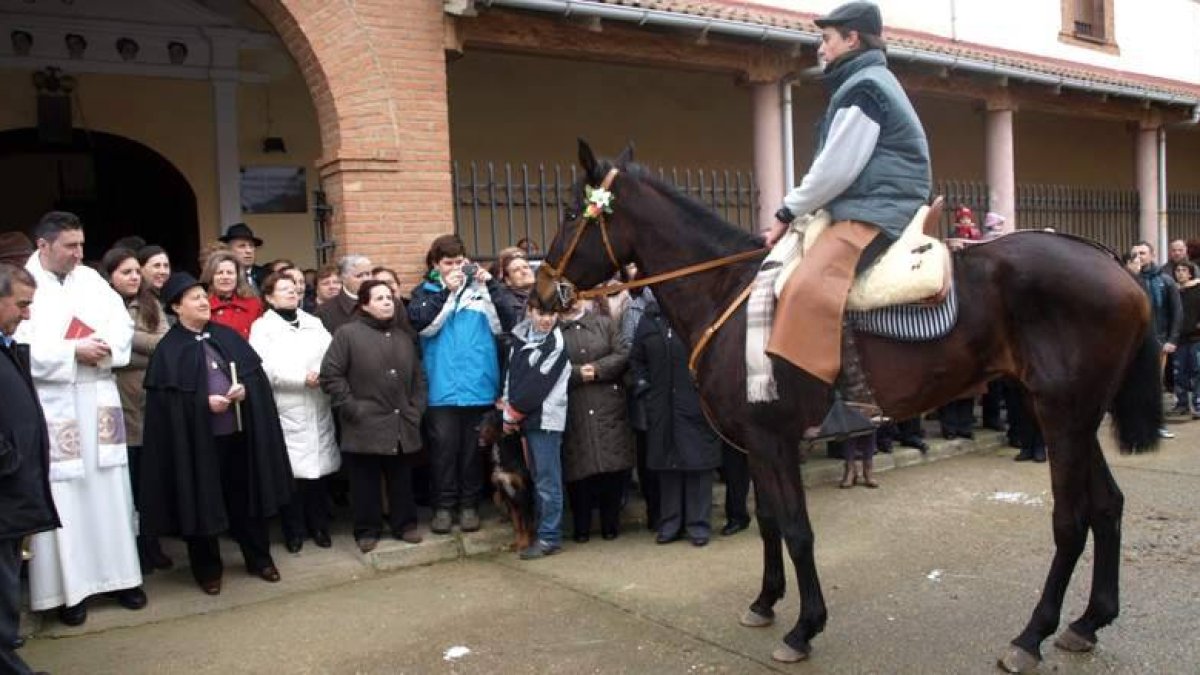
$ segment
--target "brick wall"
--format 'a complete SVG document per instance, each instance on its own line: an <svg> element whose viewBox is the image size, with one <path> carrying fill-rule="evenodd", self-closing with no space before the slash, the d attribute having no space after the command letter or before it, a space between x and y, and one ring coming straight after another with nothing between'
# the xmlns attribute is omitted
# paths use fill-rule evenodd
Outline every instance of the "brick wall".
<svg viewBox="0 0 1200 675"><path fill-rule="evenodd" d="M424 0L357 0L345 3L322 0L250 0L272 24L297 63L309 87L318 114L323 150L318 166L329 201L333 206L332 235L337 241L336 257L350 252L368 255L375 263L396 267L407 287L424 271L423 258L428 244L435 236L453 230L449 166L450 154L446 74L443 47L443 15L441 3Z"/></svg>

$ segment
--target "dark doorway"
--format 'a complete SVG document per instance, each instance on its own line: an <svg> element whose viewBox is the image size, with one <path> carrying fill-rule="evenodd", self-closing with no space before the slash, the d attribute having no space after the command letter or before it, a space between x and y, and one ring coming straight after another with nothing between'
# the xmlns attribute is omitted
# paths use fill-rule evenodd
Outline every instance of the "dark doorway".
<svg viewBox="0 0 1200 675"><path fill-rule="evenodd" d="M18 230L28 234L42 214L53 209L75 212L85 225L87 260L99 259L112 243L123 236L137 235L168 250L174 268L195 270L199 241L196 198L185 177L168 161L149 147L123 137L100 132L75 130L70 144L51 144L39 140L36 128L0 131L0 183L8 196L0 223L0 231Z"/></svg>

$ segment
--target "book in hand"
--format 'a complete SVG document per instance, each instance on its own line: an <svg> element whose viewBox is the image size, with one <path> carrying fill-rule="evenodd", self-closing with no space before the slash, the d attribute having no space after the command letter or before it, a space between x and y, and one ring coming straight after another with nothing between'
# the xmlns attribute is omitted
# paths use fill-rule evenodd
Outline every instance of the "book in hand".
<svg viewBox="0 0 1200 675"><path fill-rule="evenodd" d="M81 339L91 336L96 331L77 317L73 317L68 326L64 338L68 340Z"/></svg>

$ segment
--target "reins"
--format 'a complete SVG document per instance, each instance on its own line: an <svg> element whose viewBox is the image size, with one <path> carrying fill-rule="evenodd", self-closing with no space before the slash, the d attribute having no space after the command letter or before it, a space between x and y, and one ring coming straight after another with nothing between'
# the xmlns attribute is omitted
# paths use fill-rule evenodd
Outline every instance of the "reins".
<svg viewBox="0 0 1200 675"><path fill-rule="evenodd" d="M762 247L687 266L676 270L626 282L579 291L576 295L579 299L588 299L616 294L628 289L643 287L692 275L751 259L766 254L771 249ZM602 241L610 262L619 270L623 268L613 250L603 211L593 217L586 216L586 211L578 217L581 222L557 267L546 261L542 263L553 279L570 281L563 273L576 249L587 226L594 221L599 225ZM696 363L711 340L749 296L753 287L752 281L736 297L717 319L703 332L690 353L688 367L693 379L696 380ZM609 190L620 170L614 167L609 170L601 184L602 189Z"/></svg>

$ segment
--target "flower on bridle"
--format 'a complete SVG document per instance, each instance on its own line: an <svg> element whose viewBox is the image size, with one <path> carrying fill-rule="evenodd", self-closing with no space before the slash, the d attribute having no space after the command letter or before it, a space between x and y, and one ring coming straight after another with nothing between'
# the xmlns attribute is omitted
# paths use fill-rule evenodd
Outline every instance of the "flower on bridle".
<svg viewBox="0 0 1200 675"><path fill-rule="evenodd" d="M608 190L602 187L594 188L590 186L585 186L586 204L583 214L584 218L588 220L594 220L599 218L604 214L612 214L612 205L615 200L614 195Z"/></svg>

